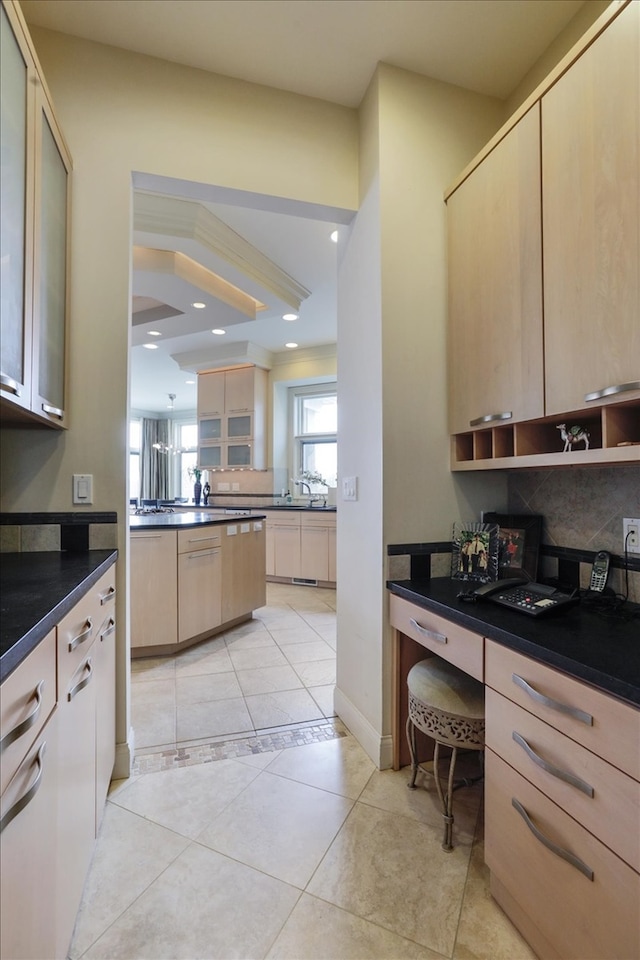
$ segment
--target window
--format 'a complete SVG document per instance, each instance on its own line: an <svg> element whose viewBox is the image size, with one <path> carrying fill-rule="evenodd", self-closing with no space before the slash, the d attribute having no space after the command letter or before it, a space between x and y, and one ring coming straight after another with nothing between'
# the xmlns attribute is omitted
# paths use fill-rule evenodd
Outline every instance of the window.
<svg viewBox="0 0 640 960"><path fill-rule="evenodd" d="M300 388L291 388L291 404L293 424L293 477L297 477L304 472L320 475L331 487L337 484L337 396L335 384L324 386L316 384L310 387ZM311 484L312 493L326 493L326 487L321 484Z"/></svg>
<svg viewBox="0 0 640 960"><path fill-rule="evenodd" d="M141 436L141 420L131 420L129 423L129 494L130 498L139 498L140 494L140 458Z"/></svg>
<svg viewBox="0 0 640 960"><path fill-rule="evenodd" d="M174 424L176 438L177 453L176 486L177 492L175 496L192 500L194 481L188 474L188 470L196 466L197 460L197 422L178 422Z"/></svg>

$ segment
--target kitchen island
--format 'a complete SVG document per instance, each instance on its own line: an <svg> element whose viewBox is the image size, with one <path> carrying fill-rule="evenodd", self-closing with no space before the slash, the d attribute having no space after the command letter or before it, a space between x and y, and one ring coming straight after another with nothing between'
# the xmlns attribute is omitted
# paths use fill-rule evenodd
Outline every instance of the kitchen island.
<svg viewBox="0 0 640 960"><path fill-rule="evenodd" d="M253 611L266 603L264 514L234 516L211 509L164 513L146 513L130 517L131 543L131 657L168 655L251 618Z"/></svg>

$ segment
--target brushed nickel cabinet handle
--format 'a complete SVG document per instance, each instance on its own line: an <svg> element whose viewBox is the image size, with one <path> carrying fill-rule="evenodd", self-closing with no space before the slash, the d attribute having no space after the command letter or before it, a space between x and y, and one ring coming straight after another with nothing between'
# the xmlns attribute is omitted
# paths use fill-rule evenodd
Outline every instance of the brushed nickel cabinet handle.
<svg viewBox="0 0 640 960"><path fill-rule="evenodd" d="M201 537L189 538L188 543L196 543L212 541L220 541L220 534L210 536L206 537Z"/></svg>
<svg viewBox="0 0 640 960"><path fill-rule="evenodd" d="M470 426L474 426L482 424L511 419L513 415L512 410L500 413L485 415L470 421Z"/></svg>
<svg viewBox="0 0 640 960"><path fill-rule="evenodd" d="M31 785L0 820L0 834L4 830L7 825L27 806L34 797L40 787L43 769L43 761L46 745L46 741L41 744L34 761L37 771L36 775Z"/></svg>
<svg viewBox="0 0 640 960"><path fill-rule="evenodd" d="M45 681L41 680L37 685L32 696L35 698L35 706L28 716L11 730L7 732L0 742L0 754L12 743L18 739L34 725L38 718L41 710L42 700L42 693Z"/></svg>
<svg viewBox="0 0 640 960"><path fill-rule="evenodd" d="M100 632L99 637L101 642L115 631L115 619L111 617L108 622L107 626L104 630Z"/></svg>
<svg viewBox="0 0 640 960"><path fill-rule="evenodd" d="M61 409L45 403L42 403L41 406L42 410L49 415L54 416L60 420L64 419L64 411Z"/></svg>
<svg viewBox="0 0 640 960"><path fill-rule="evenodd" d="M409 623L422 635L437 642L444 644L447 644L448 640L446 636L430 630L422 626L414 619L410 618Z"/></svg>
<svg viewBox="0 0 640 960"><path fill-rule="evenodd" d="M571 852L564 849L544 835L535 825L522 805L516 798L512 798L512 805L523 819L525 823L532 833L547 849L576 868L589 880L593 882L594 876L593 870L579 858Z"/></svg>
<svg viewBox="0 0 640 960"><path fill-rule="evenodd" d="M91 636L93 629L93 625L91 617L88 617L85 623L86 629L71 640L68 645L68 651L71 652L84 642Z"/></svg>
<svg viewBox="0 0 640 960"><path fill-rule="evenodd" d="M100 595L100 605L104 605L111 600L115 599L116 593L116 589L114 586L110 586L105 594Z"/></svg>
<svg viewBox="0 0 640 960"><path fill-rule="evenodd" d="M525 680L515 673L512 676L512 681L519 686L535 701L552 709L570 716L579 721L589 726L593 726L593 716L580 709L555 700L542 694L529 685Z"/></svg>
<svg viewBox="0 0 640 960"><path fill-rule="evenodd" d="M0 388L5 389L12 392L15 396L20 397L21 395L21 388L17 381L10 377L4 374L0 374Z"/></svg>
<svg viewBox="0 0 640 960"><path fill-rule="evenodd" d="M91 658L88 658L84 667L87 671L87 676L68 691L67 698L69 703L80 691L86 687L91 680L93 675L93 667Z"/></svg>
<svg viewBox="0 0 640 960"><path fill-rule="evenodd" d="M594 795L594 788L589 784L580 778L569 772L557 767L538 755L518 732L514 730L512 733L512 738L527 754L532 761L538 766L553 776L566 782L592 798Z"/></svg>
<svg viewBox="0 0 640 960"><path fill-rule="evenodd" d="M589 402L609 396L615 395L631 391L640 390L640 381L632 381L625 383L616 385L612 385L591 393L586 394L584 398L584 402Z"/></svg>
<svg viewBox="0 0 640 960"><path fill-rule="evenodd" d="M212 549L198 551L187 555L187 559L192 560L192 559L207 558L213 556L217 556L220 552L220 548L210 548Z"/></svg>

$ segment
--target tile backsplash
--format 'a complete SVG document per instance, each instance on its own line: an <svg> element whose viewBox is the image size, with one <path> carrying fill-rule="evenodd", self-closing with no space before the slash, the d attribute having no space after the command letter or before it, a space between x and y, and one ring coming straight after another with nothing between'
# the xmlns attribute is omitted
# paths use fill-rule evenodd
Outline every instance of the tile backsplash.
<svg viewBox="0 0 640 960"><path fill-rule="evenodd" d="M624 517L640 517L640 466L626 466L512 471L508 478L508 508L511 513L541 514L544 518L543 543L557 546L594 551L605 550L619 556L623 555L622 521ZM612 569L608 583L617 593L626 594L625 574L623 570ZM640 603L640 573L629 572L629 600ZM586 586L590 568L586 563L581 570L581 583Z"/></svg>
<svg viewBox="0 0 640 960"><path fill-rule="evenodd" d="M40 513L0 514L0 553L58 551L83 552L90 549L117 549L117 516L115 512L105 512L90 514L68 513Z"/></svg>

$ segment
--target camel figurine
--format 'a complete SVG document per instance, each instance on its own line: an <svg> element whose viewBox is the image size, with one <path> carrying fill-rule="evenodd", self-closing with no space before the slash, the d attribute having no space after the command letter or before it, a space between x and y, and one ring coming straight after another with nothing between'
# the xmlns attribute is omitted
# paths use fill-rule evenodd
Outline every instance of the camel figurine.
<svg viewBox="0 0 640 960"><path fill-rule="evenodd" d="M585 450L589 450L589 432L584 428L577 425L567 428L566 423L561 423L556 428L560 431L561 437L564 442L564 447L563 452L567 452L576 444L583 441L585 445Z"/></svg>

